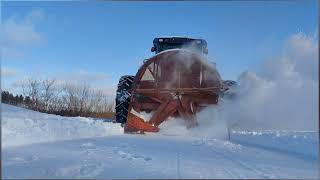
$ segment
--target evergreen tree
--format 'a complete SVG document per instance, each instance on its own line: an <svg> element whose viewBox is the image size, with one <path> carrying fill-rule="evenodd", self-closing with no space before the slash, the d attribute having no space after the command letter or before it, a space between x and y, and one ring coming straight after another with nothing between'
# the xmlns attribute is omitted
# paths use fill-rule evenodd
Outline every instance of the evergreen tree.
<svg viewBox="0 0 320 180"><path fill-rule="evenodd" d="M13 94L11 93L9 93L9 97L8 104L13 104L14 98Z"/></svg>
<svg viewBox="0 0 320 180"><path fill-rule="evenodd" d="M26 107L30 107L31 105L31 100L29 96L26 96L24 99L24 103Z"/></svg>
<svg viewBox="0 0 320 180"><path fill-rule="evenodd" d="M19 96L17 94L15 97L14 95L13 104L13 105L17 105L19 100Z"/></svg>
<svg viewBox="0 0 320 180"><path fill-rule="evenodd" d="M18 104L22 105L24 101L24 97L21 95L20 95L18 100Z"/></svg>
<svg viewBox="0 0 320 180"><path fill-rule="evenodd" d="M9 99L9 92L7 91L2 91L1 94L1 102L4 103L8 103Z"/></svg>

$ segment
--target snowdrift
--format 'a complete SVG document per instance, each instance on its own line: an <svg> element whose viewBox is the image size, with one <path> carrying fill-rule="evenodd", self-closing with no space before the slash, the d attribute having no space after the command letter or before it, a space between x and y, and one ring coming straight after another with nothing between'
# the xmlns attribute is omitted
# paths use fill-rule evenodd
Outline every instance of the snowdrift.
<svg viewBox="0 0 320 180"><path fill-rule="evenodd" d="M5 104L1 104L2 119L1 123L2 129L2 147L4 148L8 147L35 143L46 142L50 142L59 140L82 139L80 138L98 137L123 134L123 128L118 124L108 123L104 123L103 120L95 120L91 118L77 117L64 117L60 116L41 113L10 105Z"/></svg>

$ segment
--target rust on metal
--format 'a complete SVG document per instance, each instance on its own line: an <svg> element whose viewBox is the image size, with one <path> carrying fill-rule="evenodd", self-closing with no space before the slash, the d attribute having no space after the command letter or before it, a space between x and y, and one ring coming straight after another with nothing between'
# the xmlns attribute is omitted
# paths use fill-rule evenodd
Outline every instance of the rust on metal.
<svg viewBox="0 0 320 180"><path fill-rule="evenodd" d="M139 69L135 76L134 87L131 92L132 94L130 103L129 112L135 111L139 113L143 111L149 112L153 112L152 118L148 121L135 115L132 113L128 113L127 121L125 127L125 132L159 132L158 126L171 116L177 117L179 116L189 122L188 128L196 125L196 114L202 110L206 106L218 103L219 93L221 89L225 88L219 74L214 65L204 60L202 56L196 53L182 49L162 52L147 60Z"/></svg>
<svg viewBox="0 0 320 180"><path fill-rule="evenodd" d="M159 128L151 125L152 124L146 123L143 121L144 120L135 115L131 113L128 114L128 119L126 125L125 123L125 128L124 128L126 132L158 132L159 130Z"/></svg>

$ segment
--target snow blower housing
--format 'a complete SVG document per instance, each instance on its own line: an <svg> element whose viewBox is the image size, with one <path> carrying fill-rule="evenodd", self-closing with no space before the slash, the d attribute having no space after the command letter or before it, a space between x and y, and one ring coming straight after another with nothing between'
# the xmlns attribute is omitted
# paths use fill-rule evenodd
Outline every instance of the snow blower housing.
<svg viewBox="0 0 320 180"><path fill-rule="evenodd" d="M151 50L156 53L153 57L145 60L143 64L139 69L135 76L122 76L119 81L116 98L116 122L121 123L124 127L125 132L129 133L134 132L140 133L147 132L159 132L159 125L171 116L176 117L181 117L187 121L188 127L194 127L197 123L196 118L196 114L206 106L218 103L219 95L228 89L228 85L224 83L214 65L205 60L204 55L208 53L206 40L177 37L171 37L169 38L155 38L153 42L153 46ZM146 112L152 114L150 119L145 119L141 112Z"/></svg>

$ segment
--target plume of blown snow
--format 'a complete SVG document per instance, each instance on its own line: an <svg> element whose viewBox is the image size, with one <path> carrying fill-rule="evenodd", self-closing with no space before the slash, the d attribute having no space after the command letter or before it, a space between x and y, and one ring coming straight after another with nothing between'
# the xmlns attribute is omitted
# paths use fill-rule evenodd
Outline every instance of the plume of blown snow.
<svg viewBox="0 0 320 180"><path fill-rule="evenodd" d="M160 125L161 130L160 133L170 135L189 135L199 137L227 138L229 129L256 130L275 130L318 131L318 86L318 52L317 39L304 34L295 34L288 38L280 54L271 59L264 60L257 69L249 70L245 71L239 75L238 80L239 86L234 89L237 95L235 99L220 99L218 106L209 106L199 113L197 115L198 126L188 130L184 120L177 118L172 118Z"/></svg>
<svg viewBox="0 0 320 180"><path fill-rule="evenodd" d="M241 74L238 79L240 85L237 90L238 95L235 100L226 100L220 104L224 110L225 120L229 127L236 128L254 130L258 129L263 130L269 129L276 130L318 130L318 68L318 48L316 39L310 37L304 34L300 33L292 36L288 39L281 54L275 58L264 61L256 71L246 71Z"/></svg>
<svg viewBox="0 0 320 180"><path fill-rule="evenodd" d="M290 36L286 43L282 53L276 57L263 62L260 68L257 72L251 71L247 71L241 74L238 79L240 86L238 90L238 98L233 102L229 102L225 103L225 107L228 117L230 125L238 128L255 129L296 130L318 130L318 75L318 53L317 40L301 33Z"/></svg>
<svg viewBox="0 0 320 180"><path fill-rule="evenodd" d="M165 135L181 136L186 136L202 138L210 138L227 139L228 137L228 127L226 121L222 120L224 119L223 115L225 115L220 111L222 110L220 107L216 106L209 106L206 108L197 115L198 126L191 128L187 128L187 124L185 120L180 118L171 118L160 125L160 132L158 133Z"/></svg>

